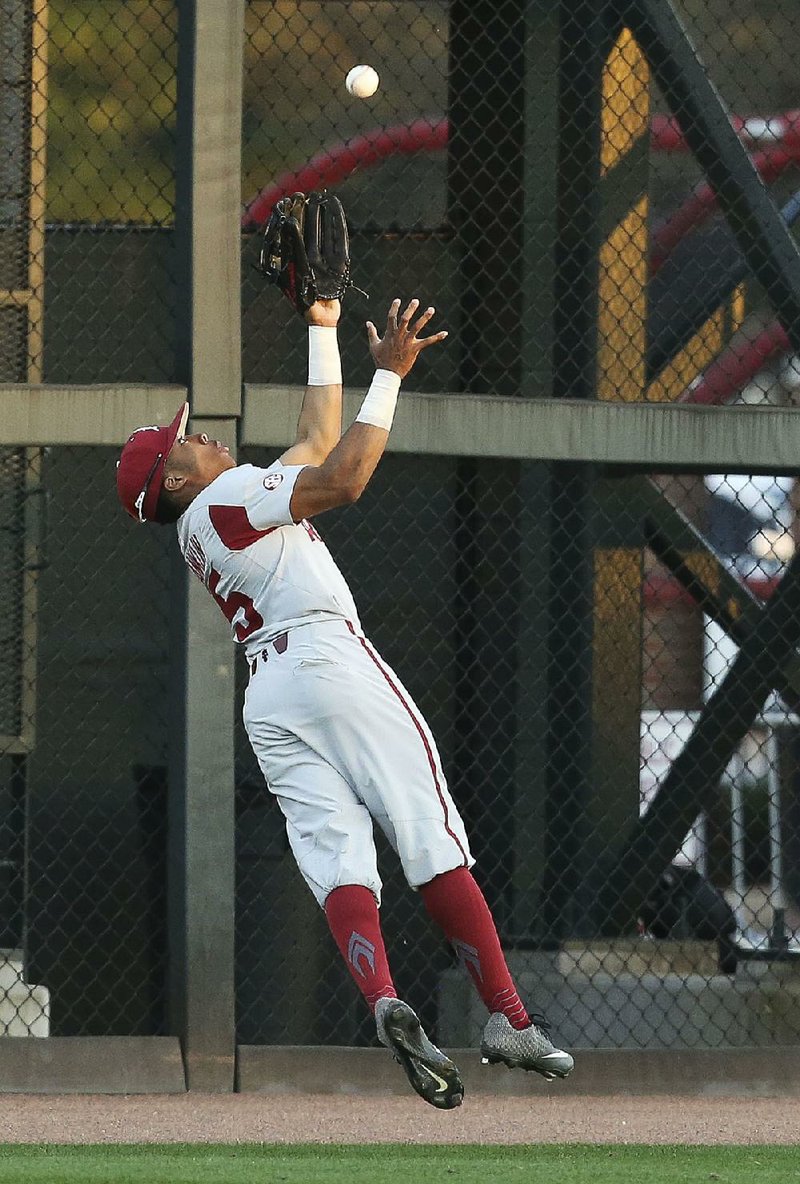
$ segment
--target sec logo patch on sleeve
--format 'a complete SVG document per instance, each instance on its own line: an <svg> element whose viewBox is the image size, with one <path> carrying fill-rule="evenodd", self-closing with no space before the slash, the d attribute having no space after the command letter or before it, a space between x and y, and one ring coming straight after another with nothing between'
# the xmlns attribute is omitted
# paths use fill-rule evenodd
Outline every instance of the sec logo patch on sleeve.
<svg viewBox="0 0 800 1184"><path fill-rule="evenodd" d="M282 473L268 473L263 480L263 486L268 491L273 491L280 486L284 478Z"/></svg>

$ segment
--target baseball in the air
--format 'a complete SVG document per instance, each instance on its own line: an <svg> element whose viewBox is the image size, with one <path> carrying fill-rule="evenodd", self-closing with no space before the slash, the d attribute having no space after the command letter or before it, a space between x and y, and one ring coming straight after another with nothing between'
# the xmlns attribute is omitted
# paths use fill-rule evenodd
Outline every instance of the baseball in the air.
<svg viewBox="0 0 800 1184"><path fill-rule="evenodd" d="M364 99L373 95L378 88L380 79L378 74L374 68L368 65L362 64L353 67L348 73L345 80L346 89L353 96Z"/></svg>

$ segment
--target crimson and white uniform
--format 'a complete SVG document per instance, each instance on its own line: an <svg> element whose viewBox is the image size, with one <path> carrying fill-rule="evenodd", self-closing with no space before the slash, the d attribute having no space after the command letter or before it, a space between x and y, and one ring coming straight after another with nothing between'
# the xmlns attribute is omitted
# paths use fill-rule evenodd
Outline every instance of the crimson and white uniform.
<svg viewBox="0 0 800 1184"><path fill-rule="evenodd" d="M399 679L363 635L350 589L320 536L309 522L294 523L288 507L301 466L283 466L277 461L266 470L245 464L223 472L195 498L178 522L179 542L186 562L214 596L231 625L234 639L245 647L251 673L244 706L244 723L259 765L286 818L289 841L300 870L321 905L334 888L348 884L364 885L380 900L381 886L372 831L374 817L399 855L409 884L416 887L449 870L474 864L461 818L448 791L436 746L426 722Z"/></svg>

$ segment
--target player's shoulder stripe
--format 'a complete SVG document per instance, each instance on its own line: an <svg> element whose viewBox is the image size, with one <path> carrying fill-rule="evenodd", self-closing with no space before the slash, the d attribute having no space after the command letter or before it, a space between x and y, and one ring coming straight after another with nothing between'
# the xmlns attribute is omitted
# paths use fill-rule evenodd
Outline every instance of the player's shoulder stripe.
<svg viewBox="0 0 800 1184"><path fill-rule="evenodd" d="M244 506L212 504L208 508L210 521L220 539L225 546L234 551L242 550L274 531L279 527L256 529L250 521Z"/></svg>

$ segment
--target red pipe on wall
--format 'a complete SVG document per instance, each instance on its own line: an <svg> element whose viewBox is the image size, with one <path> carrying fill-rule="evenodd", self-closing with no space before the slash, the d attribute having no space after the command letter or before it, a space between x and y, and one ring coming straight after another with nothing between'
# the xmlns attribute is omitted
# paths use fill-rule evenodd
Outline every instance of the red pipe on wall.
<svg viewBox="0 0 800 1184"><path fill-rule="evenodd" d="M299 170L287 170L249 202L242 217L242 229L253 229L265 223L276 201L287 194L298 190L304 192L337 184L351 175L356 169L373 165L396 154L410 154L444 149L448 143L449 123L446 118L432 119L421 118L411 123L378 128L321 151ZM796 156L800 151L800 109L768 117L731 117L735 128L749 146L774 150L782 148ZM651 150L659 152L689 152L678 122L673 116L654 115L650 124Z"/></svg>
<svg viewBox="0 0 800 1184"><path fill-rule="evenodd" d="M731 342L726 348L707 368L694 385L689 387L680 398L680 402L697 404L718 405L726 403L769 361L777 355L786 353L793 347L780 321L774 320L752 340L741 337Z"/></svg>
<svg viewBox="0 0 800 1184"><path fill-rule="evenodd" d="M731 116L731 122L741 139L751 148L785 146L786 140L797 136L800 131L800 110L791 110L786 112L768 116ZM650 122L651 150L668 153L689 151L678 120L674 116L654 115Z"/></svg>
<svg viewBox="0 0 800 1184"><path fill-rule="evenodd" d="M373 165L393 155L436 151L446 147L448 136L448 121L444 119L436 121L420 119L410 124L376 129L322 151L298 171L287 171L257 195L247 206L242 217L242 229L252 229L265 224L275 203L284 195L297 191L305 192L332 186L346 179L357 169Z"/></svg>
<svg viewBox="0 0 800 1184"><path fill-rule="evenodd" d="M717 205L716 193L707 182L701 182L686 201L654 230L651 239L652 246L649 264L651 277L657 273L675 247L691 230L695 229L712 215ZM797 133L788 139L785 146L769 148L753 155L752 162L766 184L772 183L788 168L800 162L800 128Z"/></svg>

